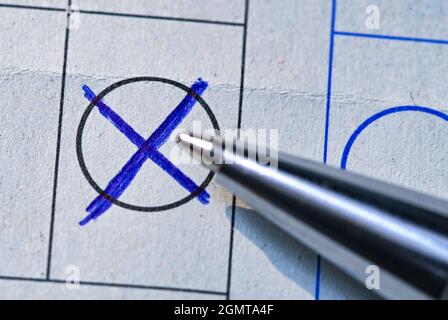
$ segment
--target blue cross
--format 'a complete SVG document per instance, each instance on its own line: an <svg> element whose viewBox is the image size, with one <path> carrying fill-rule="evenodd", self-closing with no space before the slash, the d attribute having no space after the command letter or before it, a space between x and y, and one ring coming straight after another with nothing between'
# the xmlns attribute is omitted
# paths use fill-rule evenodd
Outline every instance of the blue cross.
<svg viewBox="0 0 448 320"><path fill-rule="evenodd" d="M113 179L109 183L104 191L106 195L114 199L118 199L130 184L136 175L148 158L165 171L184 188L191 193L196 191L199 187L163 155L157 150L164 144L175 129L179 126L182 121L190 112L196 103L196 99L188 93L179 104L146 140L139 134L116 113L100 99L96 104L100 113L131 141L135 145L139 148L132 156ZM107 199L103 195L98 195L85 210L90 213L79 224L84 225L93 219L97 218L104 213L112 206L112 202ZM200 96L208 87L208 83L199 79L190 88ZM86 98L91 102L95 100L96 96L88 86L84 84L83 88ZM198 194L198 199L201 203L205 204L209 203L210 195L204 190Z"/></svg>

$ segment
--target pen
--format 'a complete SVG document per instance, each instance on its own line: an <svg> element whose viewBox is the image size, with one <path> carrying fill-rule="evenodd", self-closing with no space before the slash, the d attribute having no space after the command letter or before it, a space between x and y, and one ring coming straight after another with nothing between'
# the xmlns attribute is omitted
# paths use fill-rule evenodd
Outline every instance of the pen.
<svg viewBox="0 0 448 320"><path fill-rule="evenodd" d="M368 266L373 266L379 269L379 287L375 292L388 299L448 299L448 202L431 196L315 162L279 152L274 166L260 162L256 153L251 154L249 145L241 141L226 141L217 136L206 140L182 132L178 137L179 143L205 166L216 173L216 182L229 190L264 217L362 283L366 283ZM277 151L269 150L271 155Z"/></svg>

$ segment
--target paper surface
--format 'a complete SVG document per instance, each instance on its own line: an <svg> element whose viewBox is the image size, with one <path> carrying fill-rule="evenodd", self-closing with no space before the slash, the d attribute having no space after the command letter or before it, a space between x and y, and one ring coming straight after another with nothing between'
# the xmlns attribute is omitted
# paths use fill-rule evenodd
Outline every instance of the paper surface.
<svg viewBox="0 0 448 320"><path fill-rule="evenodd" d="M443 115L448 111L447 71L448 33L446 1L326 0L174 1L1 0L0 5L0 150L0 204L0 298L54 298L263 299L369 299L377 296L259 217L237 201L233 211L232 195L213 182L206 188L211 197L208 206L195 199L166 211L142 212L115 205L93 222L81 227L78 223L87 215L86 208L98 194L82 172L77 153L77 131L89 102L84 96L83 85L88 85L96 95L118 81L139 76L168 78L190 87L199 77L209 83L203 97L221 128L253 128L278 129L280 150L402 185L442 197L448 197L446 161L448 124ZM165 83L142 81L117 88L104 97L104 101L146 140L183 98L186 92ZM138 149L94 107L86 122L82 137L82 153L89 175L103 189ZM188 196L189 192L148 159L119 200L140 207L163 206ZM211 126L210 119L198 103L182 124L184 128L197 119ZM190 165L178 167L199 185L209 172ZM364 128L349 149L348 140L364 121L381 114L385 115ZM168 142L158 150L168 157L172 143ZM73 278L79 277L79 288L71 286ZM371 19L378 9L379 26Z"/></svg>

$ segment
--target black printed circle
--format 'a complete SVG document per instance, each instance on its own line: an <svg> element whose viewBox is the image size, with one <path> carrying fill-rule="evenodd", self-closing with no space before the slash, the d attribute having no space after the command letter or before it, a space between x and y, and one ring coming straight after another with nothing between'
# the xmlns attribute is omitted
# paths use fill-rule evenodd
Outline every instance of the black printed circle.
<svg viewBox="0 0 448 320"><path fill-rule="evenodd" d="M76 145L77 156L80 167L88 183L102 196L114 204L127 209L144 212L151 212L162 211L172 209L188 202L193 199L203 191L209 184L214 176L214 172L210 171L206 178L196 190L185 197L179 200L165 205L148 207L133 205L116 199L105 192L94 180L88 170L85 163L82 148L82 138L87 119L95 106L101 100L108 94L114 90L128 84L139 82L159 82L172 85L184 91L194 97L195 99L205 111L210 119L214 129L218 132L220 131L219 125L213 112L203 98L186 85L170 79L155 77L135 77L116 82L105 89L91 102L83 114L77 130Z"/></svg>

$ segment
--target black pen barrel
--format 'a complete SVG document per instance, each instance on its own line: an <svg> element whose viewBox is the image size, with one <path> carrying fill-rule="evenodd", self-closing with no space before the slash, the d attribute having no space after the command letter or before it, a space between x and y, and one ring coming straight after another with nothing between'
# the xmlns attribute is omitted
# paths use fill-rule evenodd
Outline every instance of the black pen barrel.
<svg viewBox="0 0 448 320"><path fill-rule="evenodd" d="M259 163L256 158L249 157L246 152L240 153L234 148L223 148L221 141L217 140L209 145L203 144L197 148L202 151L206 149L213 150L214 159L220 159L220 163L209 162L207 166L216 172L217 182L225 187L267 219L339 267L357 280L365 283L372 267L379 271L379 287L374 291L387 298L398 299L447 298L448 260L447 214L448 205L445 201L389 184L310 161L284 154L279 154L274 166ZM196 142L190 139L190 146Z"/></svg>

